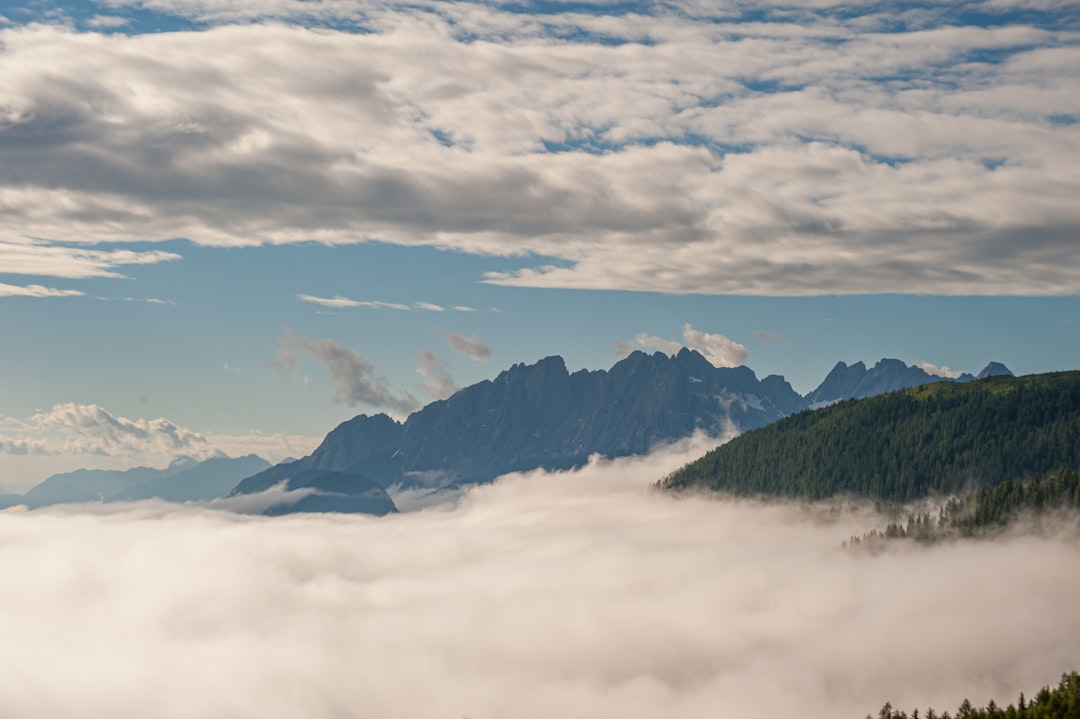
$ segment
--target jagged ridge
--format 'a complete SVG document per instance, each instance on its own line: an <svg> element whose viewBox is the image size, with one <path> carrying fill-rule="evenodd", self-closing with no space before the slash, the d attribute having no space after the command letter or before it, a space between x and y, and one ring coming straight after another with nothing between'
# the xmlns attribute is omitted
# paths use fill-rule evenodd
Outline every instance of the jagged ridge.
<svg viewBox="0 0 1080 719"><path fill-rule="evenodd" d="M502 474L539 468L564 469L584 464L594 452L611 457L646 453L660 443L682 439L699 429L713 436L760 427L809 407L811 403L826 404L848 397L874 394L944 379L896 360L882 360L869 370L860 362L850 367L841 362L815 391L803 398L781 376L771 375L761 380L747 367L715 368L698 352L683 348L677 355L634 353L607 370L568 372L562 357L548 357L532 365L517 364L490 380L465 388L446 400L433 402L400 423L384 415L360 415L336 427L313 454L294 463L275 467L240 482L233 494L260 492L311 468L346 471L387 487L432 487L489 481ZM992 363L984 372L1009 371ZM959 381L974 379L966 374Z"/></svg>
<svg viewBox="0 0 1080 719"><path fill-rule="evenodd" d="M548 357L532 365L517 364L490 380L467 387L446 400L431 403L400 424L384 415L356 417L333 430L311 456L251 477L236 487L236 495L264 490L295 473L311 468L347 470L369 477L381 485L440 486L453 482L468 483L484 482L508 472L539 468L560 469L581 465L595 452L611 457L645 453L660 443L681 439L699 429L713 435L762 426L803 407L805 402L782 377L771 376L760 381L749 367L715 368L699 353L685 349L673 356L635 352L608 370L568 372L562 357Z"/></svg>

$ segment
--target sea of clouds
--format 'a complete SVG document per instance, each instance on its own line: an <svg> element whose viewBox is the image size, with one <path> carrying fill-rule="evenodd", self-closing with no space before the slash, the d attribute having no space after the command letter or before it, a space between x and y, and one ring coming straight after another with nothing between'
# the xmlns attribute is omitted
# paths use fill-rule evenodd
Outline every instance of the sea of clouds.
<svg viewBox="0 0 1080 719"><path fill-rule="evenodd" d="M343 717L484 719L574 717L864 717L885 703L953 710L964 696L979 704L1029 694L1080 664L1080 537L1075 529L924 547L905 544L876 555L842 550L841 541L883 522L870 511L658 494L648 484L704 449L694 440L642 458L595 462L575 472L511 476L467 492L451 503L389 517L310 515L266 518L202 507L151 502L0 512L0 716L49 717Z"/></svg>

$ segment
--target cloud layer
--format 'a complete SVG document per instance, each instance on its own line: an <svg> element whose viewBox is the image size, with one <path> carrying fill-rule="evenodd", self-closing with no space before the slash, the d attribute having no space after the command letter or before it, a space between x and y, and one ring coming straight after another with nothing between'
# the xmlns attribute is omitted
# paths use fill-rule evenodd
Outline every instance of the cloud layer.
<svg viewBox="0 0 1080 719"><path fill-rule="evenodd" d="M155 504L70 508L0 515L0 630L10 651L0 652L0 713L11 716L137 717L326 716L533 718L560 716L621 717L803 716L812 719L866 716L890 698L895 705L953 707L965 696L979 702L1030 693L1080 662L1080 576L1064 569L1080 562L1080 539L1073 533L923 547L904 547L874 557L843 552L840 541L881 521L869 514L652 494L645 484L705 448L685 446L650 458L595 463L576 473L509 478L471 491L457 505L392 517L307 516L267 519Z"/></svg>
<svg viewBox="0 0 1080 719"><path fill-rule="evenodd" d="M149 35L107 35L42 24L0 29L0 75L5 103L0 113L0 147L16 172L0 176L0 266L8 266L32 240L36 275L112 274L116 264L168 258L56 245L184 237L203 245L381 240L521 259L520 266L487 275L488 282L522 286L778 295L865 293L1064 294L1080 292L1080 173L1080 49L1062 3L1029 10L1023 23L963 26L960 17L1000 17L1012 3L970 3L911 6L791 2L760 5L683 3L581 12L503 10L498 4L301 2L247 3L154 1L136 5L209 23L204 30ZM268 18L359 28L363 33L256 22Z"/></svg>

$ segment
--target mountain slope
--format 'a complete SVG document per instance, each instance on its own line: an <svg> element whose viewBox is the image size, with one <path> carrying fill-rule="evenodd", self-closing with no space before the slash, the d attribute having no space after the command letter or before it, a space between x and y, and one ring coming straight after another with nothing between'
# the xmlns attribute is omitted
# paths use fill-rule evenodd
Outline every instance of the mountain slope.
<svg viewBox="0 0 1080 719"><path fill-rule="evenodd" d="M940 382L867 399L845 401L816 411L803 412L741 436L670 475L661 484L670 489L701 487L740 494L767 494L821 498L846 493L886 500L907 501L935 492L952 493L967 487L991 486L1005 480L1038 475L1057 468L1080 467L1080 371L1021 377L997 376L966 383Z"/></svg>

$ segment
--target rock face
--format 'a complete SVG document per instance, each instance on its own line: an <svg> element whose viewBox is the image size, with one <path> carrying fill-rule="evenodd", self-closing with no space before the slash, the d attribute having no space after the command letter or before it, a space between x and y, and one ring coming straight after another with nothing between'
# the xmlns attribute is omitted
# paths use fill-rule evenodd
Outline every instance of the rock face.
<svg viewBox="0 0 1080 719"><path fill-rule="evenodd" d="M977 374L977 379L983 379L987 377L998 376L1014 376L1012 372L1003 364L996 362L991 362Z"/></svg>
<svg viewBox="0 0 1080 719"><path fill-rule="evenodd" d="M716 368L697 352L685 349L674 356L636 352L607 370L569 373L561 357L548 357L532 365L517 364L491 380L469 386L447 399L431 403L400 424L384 415L358 416L334 429L312 455L289 465L276 466L239 484L233 494L262 491L310 468L346 471L370 478L381 486L438 487L454 483L483 483L508 472L540 468L561 469L581 465L595 452L611 457L645 453L658 444L683 438L700 429L712 435L758 427L805 407L804 401L782 377L770 376L761 381L746 367Z"/></svg>

